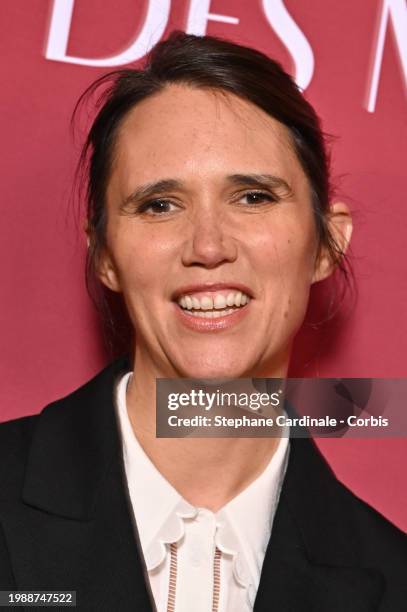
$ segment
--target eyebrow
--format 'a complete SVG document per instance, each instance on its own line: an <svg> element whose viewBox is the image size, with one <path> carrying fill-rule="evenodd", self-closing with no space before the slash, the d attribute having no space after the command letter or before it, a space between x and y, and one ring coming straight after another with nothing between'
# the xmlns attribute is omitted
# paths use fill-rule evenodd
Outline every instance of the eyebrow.
<svg viewBox="0 0 407 612"><path fill-rule="evenodd" d="M227 176L225 180L232 185L239 186L244 185L259 189L265 188L274 190L278 189L284 192L285 197L292 196L293 192L287 181L280 177L269 174L244 174L240 173ZM184 184L180 181L175 179L164 179L153 182L137 187L129 196L125 198L121 205L121 209L126 208L129 204L163 194L169 191L180 191L184 188Z"/></svg>
<svg viewBox="0 0 407 612"><path fill-rule="evenodd" d="M158 181L145 184L136 188L129 196L125 198L120 207L124 208L128 205L134 202L145 199L171 191L182 190L182 184L180 181L173 179L164 179Z"/></svg>
<svg viewBox="0 0 407 612"><path fill-rule="evenodd" d="M286 197L293 195L293 190L287 181L282 178L275 175L267 174L235 174L227 177L227 180L236 186L244 184L259 189L263 188L274 189L279 189L285 192Z"/></svg>

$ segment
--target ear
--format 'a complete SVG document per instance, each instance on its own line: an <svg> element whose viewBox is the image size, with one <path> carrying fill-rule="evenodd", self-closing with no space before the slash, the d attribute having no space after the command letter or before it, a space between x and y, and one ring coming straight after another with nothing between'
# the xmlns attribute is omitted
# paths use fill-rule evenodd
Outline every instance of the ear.
<svg viewBox="0 0 407 612"><path fill-rule="evenodd" d="M94 233L87 222L84 228L86 234L87 246L91 259L95 258L95 265L96 273L100 281L107 287L113 291L117 292L121 292L118 274L112 258L106 247L99 254L96 248L96 243Z"/></svg>
<svg viewBox="0 0 407 612"><path fill-rule="evenodd" d="M86 221L85 221L83 226L83 230L86 236L86 240L88 251L91 245L92 234L89 223Z"/></svg>
<svg viewBox="0 0 407 612"><path fill-rule="evenodd" d="M348 206L342 202L336 202L330 205L327 221L329 229L341 254L345 254L348 248L352 234L353 226L351 214ZM322 246L319 254L316 260L312 283L320 281L330 276L336 267L336 262L332 258L326 247Z"/></svg>
<svg viewBox="0 0 407 612"><path fill-rule="evenodd" d="M97 273L99 278L103 284L111 290L115 292L121 292L121 288L117 271L116 267L112 258L107 249L104 249L102 253L98 256L97 269Z"/></svg>

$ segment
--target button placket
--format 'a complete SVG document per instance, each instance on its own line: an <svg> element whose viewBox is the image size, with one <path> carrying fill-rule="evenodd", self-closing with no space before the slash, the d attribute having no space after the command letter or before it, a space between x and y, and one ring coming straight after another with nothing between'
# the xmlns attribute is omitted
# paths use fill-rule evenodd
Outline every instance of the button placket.
<svg viewBox="0 0 407 612"><path fill-rule="evenodd" d="M204 509L200 509L195 519L190 527L190 533L189 558L192 565L197 568L210 561L213 550L213 544L215 529L215 522L213 513Z"/></svg>
<svg viewBox="0 0 407 612"><path fill-rule="evenodd" d="M216 523L215 516L210 510L200 509L194 519L186 521L184 542L180 545L178 575L183 577L177 584L177 604L182 612L190 611L192 602L194 602L194 612L206 612L211 609L213 585L215 538ZM203 594L199 597L195 597L198 591Z"/></svg>

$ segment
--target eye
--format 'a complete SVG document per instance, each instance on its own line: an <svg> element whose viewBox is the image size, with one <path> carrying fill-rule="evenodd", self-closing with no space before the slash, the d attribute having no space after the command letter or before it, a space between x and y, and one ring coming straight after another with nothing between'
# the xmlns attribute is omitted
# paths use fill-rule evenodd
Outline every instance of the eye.
<svg viewBox="0 0 407 612"><path fill-rule="evenodd" d="M253 207L278 201L278 198L270 193L265 191L250 191L241 195L238 201L250 206Z"/></svg>
<svg viewBox="0 0 407 612"><path fill-rule="evenodd" d="M139 205L136 211L141 214L146 214L152 216L158 216L173 212L177 207L175 204L168 200L162 199L156 199L147 201Z"/></svg>

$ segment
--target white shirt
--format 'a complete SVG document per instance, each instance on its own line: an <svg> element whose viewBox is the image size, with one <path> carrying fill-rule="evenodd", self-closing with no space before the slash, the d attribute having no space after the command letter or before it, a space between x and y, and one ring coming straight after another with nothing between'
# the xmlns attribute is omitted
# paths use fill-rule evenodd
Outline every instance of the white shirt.
<svg viewBox="0 0 407 612"><path fill-rule="evenodd" d="M177 543L177 573L175 603L175 612L212 612L214 577L214 556L216 547L220 550L220 586L218 612L252 611L260 579L261 570L271 531L272 524L287 464L289 451L288 437L282 437L270 462L260 476L216 513L189 504L161 474L148 457L135 436L129 419L126 404L126 388L132 373L128 372L122 377L117 387L116 406L122 436L124 464L129 493L152 592L158 612L166 612L170 577L170 543Z"/></svg>

